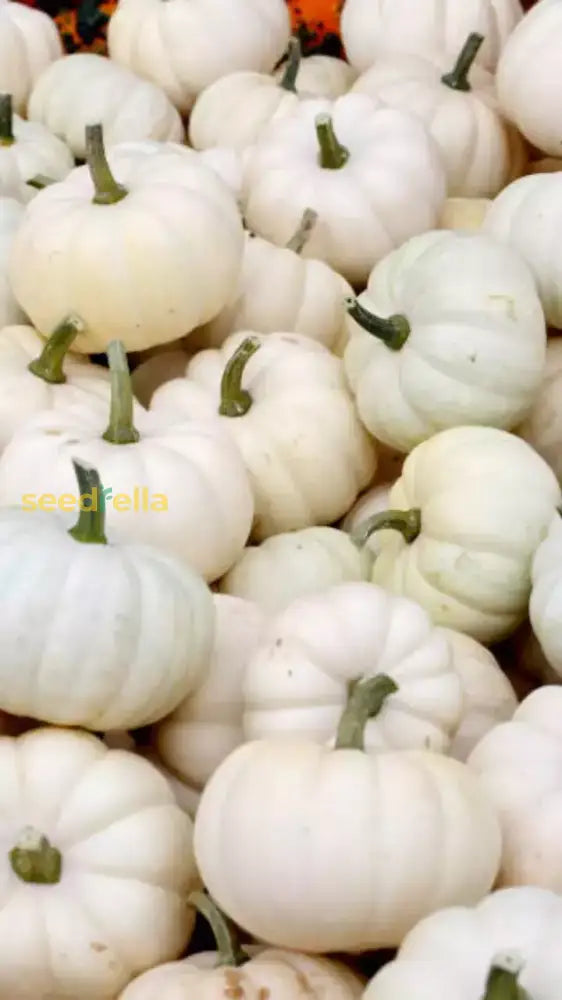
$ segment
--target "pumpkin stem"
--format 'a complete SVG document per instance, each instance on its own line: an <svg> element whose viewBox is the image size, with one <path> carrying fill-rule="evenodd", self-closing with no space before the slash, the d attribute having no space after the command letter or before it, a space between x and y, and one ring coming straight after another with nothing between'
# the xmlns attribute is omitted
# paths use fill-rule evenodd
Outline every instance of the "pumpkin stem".
<svg viewBox="0 0 562 1000"><path fill-rule="evenodd" d="M0 94L0 146L8 147L13 145L16 141L13 131L13 115L12 94Z"/></svg>
<svg viewBox="0 0 562 1000"><path fill-rule="evenodd" d="M468 79L468 75L471 69L477 54L484 40L484 36L477 33L471 33L468 37L462 49L452 70L441 77L441 82L452 89L464 92L469 92L472 88Z"/></svg>
<svg viewBox="0 0 562 1000"><path fill-rule="evenodd" d="M70 314L56 327L47 340L38 358L29 363L28 370L46 382L53 384L61 384L67 382L63 366L68 350L78 334L84 332L86 328L81 318L74 314Z"/></svg>
<svg viewBox="0 0 562 1000"><path fill-rule="evenodd" d="M105 492L102 486L97 470L76 460L72 459L74 469L78 484L79 508L79 514L77 522L68 532L76 541L86 544L107 544L107 539L105 535ZM85 506L86 501L90 501L89 507Z"/></svg>
<svg viewBox="0 0 562 1000"><path fill-rule="evenodd" d="M242 380L247 363L250 359L261 346L260 340L255 337L248 337L242 342L226 365L221 380L219 414L228 417L238 417L247 413L253 402L250 393L242 387Z"/></svg>
<svg viewBox="0 0 562 1000"><path fill-rule="evenodd" d="M487 980L484 993L481 1000L531 1000L529 994L518 983L521 968L505 967L513 963L495 961L492 965Z"/></svg>
<svg viewBox="0 0 562 1000"><path fill-rule="evenodd" d="M206 919L209 924L215 939L218 958L215 967L239 967L247 962L249 958L240 945L237 933L232 924L220 910L212 898L205 892L196 891L191 893L188 898L188 904L192 906Z"/></svg>
<svg viewBox="0 0 562 1000"><path fill-rule="evenodd" d="M318 215L314 210L307 208L304 212L298 227L294 234L286 245L286 249L290 250L298 254L301 253L309 239L318 219Z"/></svg>
<svg viewBox="0 0 562 1000"><path fill-rule="evenodd" d="M391 350L397 351L401 349L406 342L411 332L411 328L406 317L399 314L383 319L370 313L355 297L349 296L345 298L345 306L348 313L363 330L379 339Z"/></svg>
<svg viewBox="0 0 562 1000"><path fill-rule="evenodd" d="M369 719L376 717L380 712L387 698L398 690L398 686L388 675L382 674L366 680L356 680L350 684L346 706L340 718L335 745L335 749L349 749L364 750L365 727Z"/></svg>
<svg viewBox="0 0 562 1000"><path fill-rule="evenodd" d="M296 93L296 82L301 62L302 52L300 40L296 37L292 37L289 41L287 61L284 70L283 74L279 82L279 86L288 91Z"/></svg>
<svg viewBox="0 0 562 1000"><path fill-rule="evenodd" d="M62 869L62 856L58 849L52 846L47 838L31 826L22 831L17 843L8 854L12 870L23 882L34 884L55 884L60 882Z"/></svg>
<svg viewBox="0 0 562 1000"><path fill-rule="evenodd" d="M117 183L111 172L106 155L103 138L103 126L99 124L86 126L86 160L94 186L95 192L93 200L93 204L106 205L115 204L127 196L128 192L124 186Z"/></svg>
<svg viewBox="0 0 562 1000"><path fill-rule="evenodd" d="M399 531L407 543L411 544L418 536L421 530L421 512L418 508L405 511L393 509L381 512L370 517L351 534L352 540L360 547L364 546L372 534L377 530L391 529Z"/></svg>
<svg viewBox="0 0 562 1000"><path fill-rule="evenodd" d="M26 184L31 187L38 190L42 190L47 187L55 183L54 179L42 174L39 174L26 181Z"/></svg>
<svg viewBox="0 0 562 1000"><path fill-rule="evenodd" d="M318 161L320 166L325 169L340 169L346 165L350 155L349 150L339 143L334 131L332 117L326 113L319 113L315 119L315 124L316 132L319 148L319 156Z"/></svg>
<svg viewBox="0 0 562 1000"><path fill-rule="evenodd" d="M104 440L117 445L133 444L139 441L140 436L133 423L134 397L126 353L122 341L114 340L108 346L106 352L110 371L111 391L110 414L108 427L102 436Z"/></svg>

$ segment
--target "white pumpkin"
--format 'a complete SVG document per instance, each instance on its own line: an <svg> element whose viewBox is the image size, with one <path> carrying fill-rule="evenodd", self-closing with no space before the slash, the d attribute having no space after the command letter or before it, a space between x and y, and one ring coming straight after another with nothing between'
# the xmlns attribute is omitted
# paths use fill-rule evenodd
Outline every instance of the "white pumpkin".
<svg viewBox="0 0 562 1000"><path fill-rule="evenodd" d="M40 174L52 180L61 180L74 168L74 159L67 145L40 123L26 121L13 113L11 95L0 95L0 194L25 203L37 195L37 190L28 182Z"/></svg>
<svg viewBox="0 0 562 1000"><path fill-rule="evenodd" d="M555 328L562 327L562 298L559 287L559 277L562 260L560 249L559 233L562 225L562 172L539 173L519 178L507 186L494 200L486 215L482 228L484 232L512 247L527 263L533 274L548 325Z"/></svg>
<svg viewBox="0 0 562 1000"><path fill-rule="evenodd" d="M108 46L111 59L159 85L183 114L189 111L197 94L222 76L238 71L270 72L288 46L290 35L290 17L284 0L225 0L169 0L163 5L160 0L120 0L108 26Z"/></svg>
<svg viewBox="0 0 562 1000"><path fill-rule="evenodd" d="M88 166L75 168L62 183L52 185L39 193L29 205L13 244L10 275L15 296L38 329L51 330L68 312L76 312L85 322L88 331L76 339L75 350L86 353L103 352L109 340L121 337L128 351L140 350L174 340L217 315L233 295L239 278L244 242L242 223L232 194L214 172L193 154L191 160L172 150L159 152L118 151L115 161L105 157L100 126L88 127Z"/></svg>
<svg viewBox="0 0 562 1000"><path fill-rule="evenodd" d="M63 55L63 45L55 21L42 10L11 0L0 0L0 93L8 93L13 95L14 108L20 114L25 114L28 99L35 82L46 67Z"/></svg>
<svg viewBox="0 0 562 1000"><path fill-rule="evenodd" d="M342 362L317 342L297 334L274 333L262 335L240 332L229 337L219 349L199 352L187 365L185 378L169 381L156 391L151 401L150 412L175 420L195 418L219 419L241 453L253 488L255 511L251 539L257 543L272 535L315 525L328 525L344 515L362 489L372 481L376 468L376 447L359 422L346 384ZM232 500L227 490L223 499L231 506Z"/></svg>
<svg viewBox="0 0 562 1000"><path fill-rule="evenodd" d="M480 229L492 203L492 199L482 198L447 198L440 214L438 226L440 229L461 230L476 230Z"/></svg>
<svg viewBox="0 0 562 1000"><path fill-rule="evenodd" d="M342 529L351 534L371 516L389 510L389 499L392 482L384 483L373 487L361 495L347 514L342 523ZM375 557L380 550L380 537L376 531L367 540L364 546L359 547L359 551L364 552L368 549ZM400 474L400 468L397 468L396 473Z"/></svg>
<svg viewBox="0 0 562 1000"><path fill-rule="evenodd" d="M183 141L184 131L180 115L160 88L105 57L91 52L78 52L64 57L51 64L37 79L29 100L28 116L31 121L40 122L66 142L76 157L86 158L85 127L97 121L103 125L107 146L122 142L146 139Z"/></svg>
<svg viewBox="0 0 562 1000"><path fill-rule="evenodd" d="M137 751L141 756L150 761L153 766L164 776L172 792L175 800L179 807L193 819L196 813L200 797L200 792L188 785L175 774L167 768L152 746L138 748Z"/></svg>
<svg viewBox="0 0 562 1000"><path fill-rule="evenodd" d="M425 611L417 603L388 593L368 582L345 582L296 598L272 619L254 655L249 658L243 686L244 704L243 728L246 739L255 740L281 736L298 737L330 744L335 737L338 721L346 703L350 683L373 677L390 680L389 690L379 713L367 722L364 736L366 750L419 749L446 751L461 719L463 704L461 683L454 667L448 638L436 631Z"/></svg>
<svg viewBox="0 0 562 1000"><path fill-rule="evenodd" d="M520 434L545 460L553 470L559 480L562 480L562 407L560 403L562 392L562 338L550 338L547 344L545 368L541 385L528 416L519 429Z"/></svg>
<svg viewBox="0 0 562 1000"><path fill-rule="evenodd" d="M412 1000L430 1000L437 997L454 1000L558 1000L562 970L562 957L558 944L562 926L562 897L543 889L530 886L500 890L487 896L471 908L459 906L435 912L419 923L403 940L396 959L385 965L374 977L363 994L363 1000L396 1000L399 996Z"/></svg>
<svg viewBox="0 0 562 1000"><path fill-rule="evenodd" d="M0 835L3 846L2 859L0 996L36 1000L40 997L79 997L83 1000L104 1000L115 996L135 975L159 963L179 957L190 939L195 913L185 902L198 883L192 848L192 822L176 805L164 779L147 761L125 750L111 750L89 733L42 727L15 738L0 737ZM75 672L61 697L62 701L77 685Z"/></svg>
<svg viewBox="0 0 562 1000"><path fill-rule="evenodd" d="M287 244L307 207L317 213L318 221L302 254L325 261L354 285L365 282L374 263L410 237L434 227L446 196L445 175L438 148L421 122L406 113L390 109L362 94L348 94L332 102L325 100L303 100L291 116L272 123L255 146L248 152L244 177L244 212L248 227L278 245Z"/></svg>
<svg viewBox="0 0 562 1000"><path fill-rule="evenodd" d="M105 368L91 363L84 355L67 355L73 340L84 328L78 317L69 316L51 335L46 342L32 326L22 325L6 326L0 329L0 453L16 431L32 416L46 410L77 406L89 407L96 404L105 417L108 412L110 398L109 375Z"/></svg>
<svg viewBox="0 0 562 1000"><path fill-rule="evenodd" d="M485 647L468 636L450 629L439 629L445 636L452 650L453 666L461 682L463 693L463 709L461 722L455 733L448 750L449 755L464 762L476 744L488 731L512 717L518 705L517 696L508 678L503 672L494 655Z"/></svg>
<svg viewBox="0 0 562 1000"><path fill-rule="evenodd" d="M210 898L203 893L195 892L189 896L190 902L209 920L218 950L190 955L187 959L151 969L129 984L117 1000L178 1000L190 996L212 1000L294 1000L301 997L307 1000L361 1000L365 981L344 964L321 957L306 955L297 952L250 945L241 946L228 923Z"/></svg>
<svg viewBox="0 0 562 1000"><path fill-rule="evenodd" d="M295 599L324 590L343 582L370 579L373 558L368 546L358 548L345 532L332 527L321 526L273 535L258 545L248 546L218 585L222 593L235 595L254 602L268 612L275 613L283 609Z"/></svg>
<svg viewBox="0 0 562 1000"><path fill-rule="evenodd" d="M323 98L336 99L349 91L357 76L356 70L344 59L320 53L314 53L302 58L298 69L295 83L297 92L303 95ZM286 69L286 61L275 71L274 75L277 80L282 79Z"/></svg>
<svg viewBox="0 0 562 1000"><path fill-rule="evenodd" d="M562 678L562 574L561 570L562 538L562 514L559 508L551 519L546 536L535 552L532 568L532 589L530 599L529 614L532 627L548 663L558 676Z"/></svg>
<svg viewBox="0 0 562 1000"><path fill-rule="evenodd" d="M407 452L440 430L464 424L481 424L510 430L519 424L531 408L540 385L546 358L546 323L533 278L524 261L513 251L485 234L437 230L414 238L384 259L371 273L366 291L349 304L349 341L344 354L345 367L361 420L372 435L389 446Z"/></svg>
<svg viewBox="0 0 562 1000"><path fill-rule="evenodd" d="M75 455L95 465L108 491L105 498L108 529L116 531L121 538L153 546L179 558L211 582L224 574L244 549L252 525L253 509L252 491L241 456L217 421L160 419L133 403L130 381L122 348L118 343L108 347L112 381L111 409L92 406L87 398L81 403L38 413L16 432L0 458L0 505L21 504L24 497L29 510L56 508L62 496L75 493L72 460Z"/></svg>
<svg viewBox="0 0 562 1000"><path fill-rule="evenodd" d="M286 247L280 247L247 231L241 276L234 298L214 320L193 334L198 347L219 347L231 333L242 330L254 330L261 333L270 333L281 330L298 333L318 341L332 350L342 350L347 342L345 297L353 293L351 287L339 274L323 261L305 257L302 252L318 222L315 213L305 212L299 227Z"/></svg>
<svg viewBox="0 0 562 1000"><path fill-rule="evenodd" d="M527 158L526 147L517 130L503 119L498 106L493 73L473 63L484 37L471 32L454 64L446 53L437 53L427 57L397 53L384 55L355 82L350 92L366 94L397 110L411 112L423 122L439 147L446 173L448 196L493 197L508 183L522 174Z"/></svg>
<svg viewBox="0 0 562 1000"><path fill-rule="evenodd" d="M242 205L243 179L243 174L245 161L244 152L227 147L214 147L209 149L199 151L200 159L213 170L225 183L233 193L238 204Z"/></svg>
<svg viewBox="0 0 562 1000"><path fill-rule="evenodd" d="M378 514L357 531L361 539L376 529L384 529L381 538L381 550L374 564L373 581L395 593L400 593L422 604L436 623L465 633L482 642L491 643L509 635L525 617L531 589L531 564L534 552L545 535L561 495L556 478L544 461L520 438L494 428L469 426L443 431L414 449L405 461L401 476L390 492L388 515Z"/></svg>
<svg viewBox="0 0 562 1000"><path fill-rule="evenodd" d="M339 726L335 750L305 739L274 739L249 742L236 749L216 770L202 794L195 821L194 847L200 876L219 906L245 931L276 946L318 953L363 951L396 946L422 917L444 905L476 903L492 886L500 863L501 839L498 820L475 775L462 763L426 750L400 750L372 754L362 752L364 722L379 709L389 679L374 678L354 686Z"/></svg>
<svg viewBox="0 0 562 1000"><path fill-rule="evenodd" d="M562 892L562 686L544 686L531 693L517 709L512 719L494 727L474 748L468 759L468 764L478 775L482 785L495 805L501 820L503 840L502 864L497 885L531 885Z"/></svg>
<svg viewBox="0 0 562 1000"><path fill-rule="evenodd" d="M477 57L478 62L490 70L495 70L503 45L524 13L518 0L457 0L345 0L341 19L341 35L350 63L362 72L374 64L381 53L392 52L423 55L440 50L455 58L470 32L478 32L484 36L485 41Z"/></svg>
<svg viewBox="0 0 562 1000"><path fill-rule="evenodd" d="M507 40L497 67L497 92L502 110L529 142L542 152L554 157L559 156L561 147L559 120L555 110L557 102L562 98L562 69L558 55L557 39L562 29L562 10L559 3L548 0L544 0L528 11Z"/></svg>
<svg viewBox="0 0 562 1000"><path fill-rule="evenodd" d="M232 596L215 594L213 598L215 609L215 623L214 640L209 666L200 686L154 729L154 744L164 765L195 793L200 793L208 779L225 757L243 741L242 720L243 711L242 682L247 662L257 648L265 627L266 617L257 604Z"/></svg>
<svg viewBox="0 0 562 1000"><path fill-rule="evenodd" d="M97 473L73 460L79 488L62 496L66 503L55 512L57 497L42 509L10 508L0 510L0 575L6 595L0 663L0 706L6 711L57 724L82 726L95 731L136 728L156 721L172 711L199 682L208 666L214 626L214 609L210 591L188 564L151 546L136 545L109 531L106 537L103 507L108 503ZM73 454L83 449L74 443ZM33 620L33 631L25 624Z"/></svg>
<svg viewBox="0 0 562 1000"><path fill-rule="evenodd" d="M14 198L0 197L0 330L5 326L26 323L25 315L15 300L8 277L9 258L14 237L22 220L24 209L22 204Z"/></svg>

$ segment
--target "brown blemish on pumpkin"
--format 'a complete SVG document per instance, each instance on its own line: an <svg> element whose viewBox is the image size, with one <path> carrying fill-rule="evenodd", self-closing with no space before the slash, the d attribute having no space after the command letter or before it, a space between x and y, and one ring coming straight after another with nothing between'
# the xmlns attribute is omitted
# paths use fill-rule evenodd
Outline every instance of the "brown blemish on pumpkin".
<svg viewBox="0 0 562 1000"><path fill-rule="evenodd" d="M295 975L296 981L302 993L310 996L314 996L314 992L306 975L299 970L295 970Z"/></svg>
<svg viewBox="0 0 562 1000"><path fill-rule="evenodd" d="M227 1000L243 1000L246 996L246 992L243 986L240 973L237 970L229 969L224 971L224 977L226 985L224 996Z"/></svg>
<svg viewBox="0 0 562 1000"><path fill-rule="evenodd" d="M258 991L258 995L257 1000L270 1000L271 995L271 991L265 987L261 987Z"/></svg>
<svg viewBox="0 0 562 1000"><path fill-rule="evenodd" d="M90 949L95 952L99 953L108 950L108 946L102 943L97 941L93 941L90 945Z"/></svg>

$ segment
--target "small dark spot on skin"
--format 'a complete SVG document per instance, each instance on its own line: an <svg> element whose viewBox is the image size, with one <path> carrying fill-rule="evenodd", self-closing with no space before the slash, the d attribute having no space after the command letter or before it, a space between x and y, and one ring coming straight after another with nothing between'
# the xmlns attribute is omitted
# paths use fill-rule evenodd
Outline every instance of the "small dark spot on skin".
<svg viewBox="0 0 562 1000"><path fill-rule="evenodd" d="M93 941L90 945L91 950L98 953L108 950L108 946L98 941Z"/></svg>
<svg viewBox="0 0 562 1000"><path fill-rule="evenodd" d="M227 969L224 974L226 984L226 988L224 992L224 997L228 1000L244 1000L246 993L243 987L241 977L239 972L233 969Z"/></svg>
<svg viewBox="0 0 562 1000"><path fill-rule="evenodd" d="M477 359L477 355L475 354L471 354L470 356L469 354L469 359L471 362L475 362Z"/></svg>
<svg viewBox="0 0 562 1000"><path fill-rule="evenodd" d="M297 982L300 989L305 993L303 994L314 995L314 991L312 989L308 979L302 972L296 970L295 977Z"/></svg>
<svg viewBox="0 0 562 1000"><path fill-rule="evenodd" d="M271 993L269 989L265 987L261 987L258 992L258 996L257 1000L267 1000L271 997Z"/></svg>
<svg viewBox="0 0 562 1000"><path fill-rule="evenodd" d="M275 647L278 648L282 646L283 642L284 641L280 638L279 638L275 640Z"/></svg>

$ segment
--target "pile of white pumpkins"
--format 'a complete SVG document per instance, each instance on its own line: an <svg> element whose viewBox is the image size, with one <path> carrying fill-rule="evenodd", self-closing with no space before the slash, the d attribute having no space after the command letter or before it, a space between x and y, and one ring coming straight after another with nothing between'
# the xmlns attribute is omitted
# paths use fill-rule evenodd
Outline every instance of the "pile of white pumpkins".
<svg viewBox="0 0 562 1000"><path fill-rule="evenodd" d="M525 16L515 0L347 0L341 22L349 64L324 55L302 58L283 0L121 0L109 25L109 58L84 52L65 57L55 23L40 11L0 1L0 1000L561 1000L562 982L562 335L562 1L542 0ZM192 953L196 913L216 937L216 952ZM365 956L377 952L373 979L365 975Z"/></svg>

